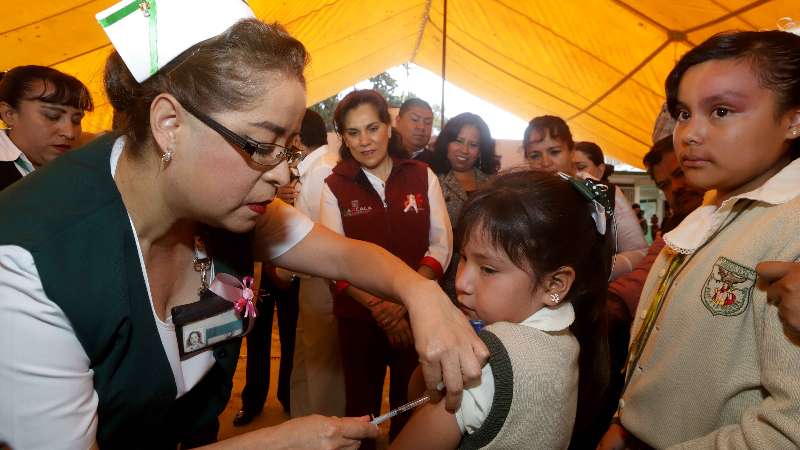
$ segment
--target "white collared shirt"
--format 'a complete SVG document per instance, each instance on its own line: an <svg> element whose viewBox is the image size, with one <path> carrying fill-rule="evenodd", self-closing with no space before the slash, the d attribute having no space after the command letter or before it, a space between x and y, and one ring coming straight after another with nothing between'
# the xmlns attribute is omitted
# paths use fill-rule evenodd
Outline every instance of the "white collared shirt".
<svg viewBox="0 0 800 450"><path fill-rule="evenodd" d="M339 160L338 151L327 144L318 148L312 152L298 164L299 180L300 190L294 206L303 213L316 222L320 222L320 201L325 180L332 172Z"/></svg>
<svg viewBox="0 0 800 450"><path fill-rule="evenodd" d="M483 424L491 409L495 391L494 377L490 364L486 364L482 369L480 385L463 390L463 393L460 407L455 414L459 429L462 434L476 432ZM565 330L574 322L575 315L572 303L565 302L556 307L543 307L520 323L520 325L541 330L547 332L556 332ZM530 349L535 353L536 349Z"/></svg>
<svg viewBox="0 0 800 450"><path fill-rule="evenodd" d="M14 161L17 169L23 177L29 174L34 170L34 166L27 157L13 142L8 135L7 130L0 130L0 161Z"/></svg>
<svg viewBox="0 0 800 450"><path fill-rule="evenodd" d="M737 201L741 199L758 201L772 205L785 203L800 195L800 158L793 161L759 187L751 191L733 196L725 200L717 208L716 203L717 191L710 191L706 196L703 205L693 211L674 229L664 235L665 244L677 253L692 254L712 237L725 222Z"/></svg>

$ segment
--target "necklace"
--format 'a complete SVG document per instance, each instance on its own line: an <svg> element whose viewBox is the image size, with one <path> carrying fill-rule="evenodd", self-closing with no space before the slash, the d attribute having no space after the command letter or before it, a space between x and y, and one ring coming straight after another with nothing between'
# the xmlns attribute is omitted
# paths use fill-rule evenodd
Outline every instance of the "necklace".
<svg viewBox="0 0 800 450"><path fill-rule="evenodd" d="M193 261L193 269L201 274L201 285L198 290L198 294L202 294L209 287L208 276L208 272L211 267L212 262L211 258L207 255L204 243L199 236L195 236L195 249L194 251L195 255Z"/></svg>

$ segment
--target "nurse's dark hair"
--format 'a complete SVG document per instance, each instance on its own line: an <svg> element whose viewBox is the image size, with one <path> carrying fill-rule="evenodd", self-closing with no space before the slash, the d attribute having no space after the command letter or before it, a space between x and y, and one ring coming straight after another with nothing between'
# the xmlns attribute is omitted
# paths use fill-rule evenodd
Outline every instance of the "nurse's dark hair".
<svg viewBox="0 0 800 450"><path fill-rule="evenodd" d="M308 55L302 43L293 37L279 24L267 24L256 19L246 19L240 21L221 34L192 46L142 83L136 81L116 51L109 56L105 69L105 88L112 107L120 113L119 131L126 135L132 148L138 148L151 139L150 122L150 106L155 97L163 93L169 93L182 103L187 102L207 113L244 110L253 106L264 93L264 78L275 74L296 79L305 84L303 72L308 60Z"/></svg>
<svg viewBox="0 0 800 450"><path fill-rule="evenodd" d="M533 276L535 287L542 282L547 274L566 266L575 270L575 278L569 291L562 301L571 302L575 310L576 319L570 328L580 343L578 407L573 437L588 433L598 415L602 398L610 377L605 301L613 254L612 240L609 235L599 234L592 216L590 202L582 197L572 185L557 175L525 170L504 173L498 176L485 187L476 191L462 207L454 240L460 243L461 253L474 233L481 233L491 246L503 250L515 265Z"/></svg>
<svg viewBox="0 0 800 450"><path fill-rule="evenodd" d="M391 128L391 117L388 104L386 100L378 91L369 89L363 89L361 90L353 90L340 100L335 109L333 118L335 130L342 138L339 154L342 160L352 159L352 155L345 142L346 125L345 121L349 112L358 107L365 104L371 105L377 113L378 120ZM409 159L408 153L403 147L400 133L393 131L388 143L388 151L390 155L400 159Z"/></svg>
<svg viewBox="0 0 800 450"><path fill-rule="evenodd" d="M94 107L91 95L87 88L81 81L74 77L49 67L33 65L15 67L0 75L0 101L8 103L12 107L17 109L21 100L38 100L49 103L74 107L84 111L92 111Z"/></svg>
<svg viewBox="0 0 800 450"><path fill-rule="evenodd" d="M672 117L677 119L678 111L678 91L680 83L687 70L693 66L712 60L738 59L748 63L755 74L761 86L772 91L777 96L776 117L790 109L800 107L800 36L784 31L741 31L716 34L682 56L667 77L665 84L668 109ZM790 144L790 151L793 158L800 156L800 139L795 137Z"/></svg>

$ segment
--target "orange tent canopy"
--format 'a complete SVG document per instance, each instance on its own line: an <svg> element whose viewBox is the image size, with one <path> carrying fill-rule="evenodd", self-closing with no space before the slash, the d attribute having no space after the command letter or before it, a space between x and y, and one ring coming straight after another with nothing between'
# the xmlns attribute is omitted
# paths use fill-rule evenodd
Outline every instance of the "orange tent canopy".
<svg viewBox="0 0 800 450"><path fill-rule="evenodd" d="M546 113L566 117L577 139L596 141L611 156L638 167L650 144L653 122L664 100L663 80L678 57L714 33L732 29L773 29L778 19L785 16L800 18L800 3L796 0L675 0L668 2L649 0L525 0L447 0L447 80L525 119ZM307 46L313 58L307 72L309 105L320 101L359 81L409 61L437 73L441 72L444 0L377 0L368 2L351 0L249 1L259 19L281 23ZM5 8L0 18L0 69L27 64L48 65L76 76L89 85L98 107L85 119L84 128L90 132L110 128L111 112L102 90L103 64L112 47L93 15L112 4L114 0L38 0Z"/></svg>

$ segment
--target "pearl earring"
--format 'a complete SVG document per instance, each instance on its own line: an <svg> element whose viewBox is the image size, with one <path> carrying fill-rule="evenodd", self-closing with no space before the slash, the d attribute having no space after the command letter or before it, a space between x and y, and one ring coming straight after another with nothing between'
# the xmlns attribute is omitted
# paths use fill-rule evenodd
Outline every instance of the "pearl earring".
<svg viewBox="0 0 800 450"><path fill-rule="evenodd" d="M169 145L167 148L166 152L162 155L161 160L161 166L162 170L170 163L174 155L174 145Z"/></svg>
<svg viewBox="0 0 800 450"><path fill-rule="evenodd" d="M560 301L560 297L558 293L550 293L551 300L557 305Z"/></svg>

